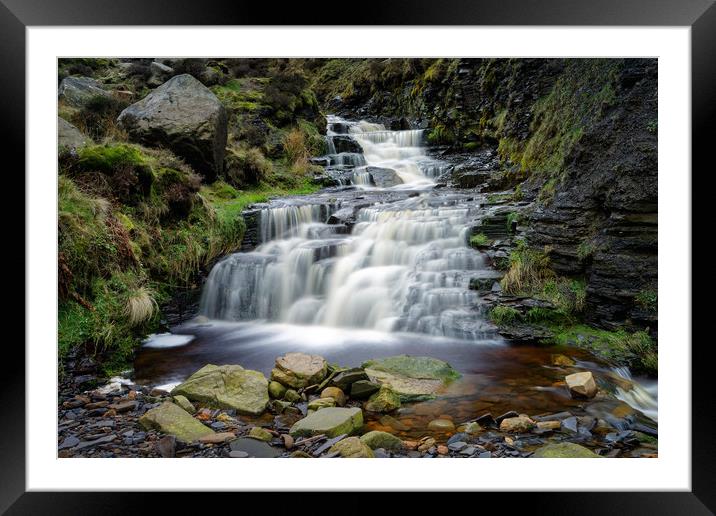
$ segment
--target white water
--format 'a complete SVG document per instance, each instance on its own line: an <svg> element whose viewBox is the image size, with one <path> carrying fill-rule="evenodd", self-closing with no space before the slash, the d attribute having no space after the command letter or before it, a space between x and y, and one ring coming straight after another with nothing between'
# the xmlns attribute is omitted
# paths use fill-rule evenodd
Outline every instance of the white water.
<svg viewBox="0 0 716 516"><path fill-rule="evenodd" d="M445 166L431 159L426 155L424 143L424 130L420 129L395 131L387 130L383 125L364 121L351 122L329 115L327 137L330 164L342 168L346 167L354 169L350 183L365 189L374 187L373 181L366 167L378 167L393 170L399 179L399 184L392 186L393 189L425 189L434 185L434 178L445 171ZM348 128L348 135L354 139L363 150L363 154L349 153L337 153L332 137L340 135L332 129L337 124Z"/></svg>
<svg viewBox="0 0 716 516"><path fill-rule="evenodd" d="M356 223L350 234L337 234L337 227L325 224L330 214L342 207L339 199L333 204L290 204L263 210L260 216L261 245L253 253L239 253L229 256L214 267L205 285L200 312L210 318L228 320L267 320L297 324L371 329L382 331L407 331L474 339L484 338L493 328L481 319L476 293L468 288L470 277L486 267L482 254L468 247L468 220L477 203L443 203L436 195L423 194L394 202L362 208L356 212ZM367 165L394 169L403 183L386 190L432 185L433 181L422 173L419 163L426 160L422 130L388 131L382 125L359 122L349 124L349 132L362 146ZM353 181L373 190L369 174L357 169Z"/></svg>

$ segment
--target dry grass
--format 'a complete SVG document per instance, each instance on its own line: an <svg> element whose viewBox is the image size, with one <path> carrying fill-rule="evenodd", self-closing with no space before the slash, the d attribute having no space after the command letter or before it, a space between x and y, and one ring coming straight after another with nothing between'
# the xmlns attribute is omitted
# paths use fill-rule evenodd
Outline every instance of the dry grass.
<svg viewBox="0 0 716 516"><path fill-rule="evenodd" d="M158 310L158 306L151 292L145 287L139 287L129 295L124 312L131 327L135 327L144 322L148 321L154 314Z"/></svg>
<svg viewBox="0 0 716 516"><path fill-rule="evenodd" d="M504 291L509 294L516 294L531 291L535 289L541 289L545 282L556 277L550 266L550 261L546 252L540 252L527 248L526 245L521 245L511 254L510 261L510 267L502 280L501 284Z"/></svg>

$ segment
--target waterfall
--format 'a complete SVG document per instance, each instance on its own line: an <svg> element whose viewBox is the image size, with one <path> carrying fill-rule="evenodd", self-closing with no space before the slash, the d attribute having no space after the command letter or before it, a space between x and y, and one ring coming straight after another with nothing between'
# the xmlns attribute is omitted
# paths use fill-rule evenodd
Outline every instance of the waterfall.
<svg viewBox="0 0 716 516"><path fill-rule="evenodd" d="M424 129L389 131L381 124L364 121L354 122L330 115L328 121L327 139L329 172L336 171L335 177L339 184L344 184L345 178L341 173L347 169L351 169L350 183L364 189L369 188L424 188L432 186L436 177L446 170L446 166L429 158L425 153ZM381 168L381 177L377 181L370 167ZM340 138L341 146L336 145L335 138ZM346 140L356 142L348 146ZM355 152L359 147L362 152Z"/></svg>

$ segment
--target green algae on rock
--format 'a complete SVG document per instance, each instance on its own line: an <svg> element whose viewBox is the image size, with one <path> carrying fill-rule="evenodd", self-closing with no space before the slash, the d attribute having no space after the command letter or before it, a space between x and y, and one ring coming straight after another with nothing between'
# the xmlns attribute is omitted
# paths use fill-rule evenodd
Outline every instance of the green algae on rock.
<svg viewBox="0 0 716 516"><path fill-rule="evenodd" d="M184 409L173 403L168 401L161 404L160 406L150 410L139 419L139 424L146 429L156 429L166 434L173 435L179 440L188 443L214 433L212 429L207 427L187 413Z"/></svg>
<svg viewBox="0 0 716 516"><path fill-rule="evenodd" d="M456 379L460 378L460 374L456 371L446 362L430 357L414 357L406 355L401 355L379 359L370 360L362 364L371 380L390 387L399 397L401 401L416 401L434 398L437 392L448 383Z"/></svg>
<svg viewBox="0 0 716 516"><path fill-rule="evenodd" d="M251 415L259 415L264 411L269 400L268 391L268 382L262 373L245 369L238 365L225 365L219 366L210 364L205 366L190 376L186 381L175 387L172 391L172 395L182 395L190 400L200 402L212 407L234 409L239 413Z"/></svg>
<svg viewBox="0 0 716 516"><path fill-rule="evenodd" d="M363 424L363 415L360 408L349 408L329 407L317 411L298 421L292 426L289 433L294 437L310 436L320 434L324 434L330 437L334 437L344 434L350 434L355 432L361 428Z"/></svg>
<svg viewBox="0 0 716 516"><path fill-rule="evenodd" d="M532 457L535 458L600 458L600 456L585 447L575 443L565 442L560 443L552 443L541 447L535 451Z"/></svg>

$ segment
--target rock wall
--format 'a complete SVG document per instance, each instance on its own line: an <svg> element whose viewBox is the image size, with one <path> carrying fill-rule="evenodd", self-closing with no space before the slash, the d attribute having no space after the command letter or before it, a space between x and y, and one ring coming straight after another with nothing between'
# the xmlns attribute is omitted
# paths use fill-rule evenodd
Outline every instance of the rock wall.
<svg viewBox="0 0 716 516"><path fill-rule="evenodd" d="M399 116L409 117L411 127L427 127L430 141L444 152L471 152L489 145L497 146L500 159L499 175L508 177L507 185L519 186L533 206L526 212L527 241L531 246L548 249L555 271L563 275L584 277L587 283L586 319L607 328L622 326L647 327L656 335L657 311L657 60L651 59L432 59L409 63L389 59L364 65L369 76L345 90L351 94L341 96L329 88L323 99L328 109L348 117L365 117L396 124Z"/></svg>

